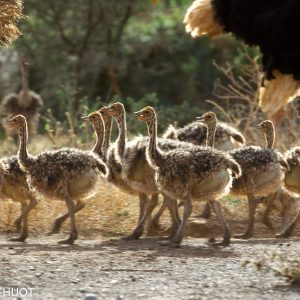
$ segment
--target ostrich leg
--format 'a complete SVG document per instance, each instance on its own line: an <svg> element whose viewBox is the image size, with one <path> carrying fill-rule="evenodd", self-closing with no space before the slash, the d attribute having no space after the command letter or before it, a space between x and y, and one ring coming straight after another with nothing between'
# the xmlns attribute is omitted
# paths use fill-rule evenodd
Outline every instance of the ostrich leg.
<svg viewBox="0 0 300 300"><path fill-rule="evenodd" d="M72 245L77 238L78 234L77 233L76 223L75 216L75 206L73 201L70 196L68 192L67 193L65 197L65 201L68 209L68 213L70 218L71 224L71 230L70 235L68 239L57 242L60 244L70 244Z"/></svg>
<svg viewBox="0 0 300 300"><path fill-rule="evenodd" d="M54 222L51 231L47 234L50 235L54 234L59 233L61 227L65 220L67 220L69 216L69 213L67 213L57 218ZM74 213L76 213L81 210L86 206L86 203L84 203L79 200L74 207Z"/></svg>
<svg viewBox="0 0 300 300"><path fill-rule="evenodd" d="M300 210L299 210L296 216L281 233L280 233L275 237L282 237L286 238L290 236L292 233L295 227L300 220Z"/></svg>
<svg viewBox="0 0 300 300"><path fill-rule="evenodd" d="M28 205L26 204L28 203L22 202L21 205L21 215L15 219L14 224L17 230L19 231L21 230L21 226L24 215L24 213Z"/></svg>
<svg viewBox="0 0 300 300"><path fill-rule="evenodd" d="M273 204L276 197L276 193L270 195L265 198L266 204L266 208L263 214L262 221L266 226L268 228L273 231L274 229L273 225L270 220L269 217L270 213L272 210Z"/></svg>
<svg viewBox="0 0 300 300"><path fill-rule="evenodd" d="M156 195L152 195L151 199L147 201L146 207L143 215L139 223L135 229L134 229L133 233L123 238L125 240L136 240L140 238L143 233L144 227L147 221L153 210L157 205L158 201L158 194L154 194Z"/></svg>
<svg viewBox="0 0 300 300"><path fill-rule="evenodd" d="M223 232L223 239L221 242L215 243L215 245L226 246L227 246L230 244L230 240L231 236L230 231L223 215L222 209L220 204L219 201L215 200L210 200L211 207L212 207L221 224L221 225Z"/></svg>
<svg viewBox="0 0 300 300"><path fill-rule="evenodd" d="M256 198L252 195L254 194L248 194L248 203L249 207L248 216L248 223L246 231L242 234L238 234L234 236L236 238L247 239L252 237L253 236L254 224L255 210L256 212L257 203Z"/></svg>
<svg viewBox="0 0 300 300"><path fill-rule="evenodd" d="M31 195L30 199L29 204L24 210L22 213L22 227L21 234L19 237L10 239L10 241L24 242L26 239L28 235L28 217L30 212L37 204L37 200L33 197Z"/></svg>
<svg viewBox="0 0 300 300"><path fill-rule="evenodd" d="M181 242L183 238L185 231L187 222L192 212L192 201L190 196L187 196L184 200L184 208L183 217L178 229L173 237L172 236L171 243L179 245ZM175 199L174 201L176 201Z"/></svg>

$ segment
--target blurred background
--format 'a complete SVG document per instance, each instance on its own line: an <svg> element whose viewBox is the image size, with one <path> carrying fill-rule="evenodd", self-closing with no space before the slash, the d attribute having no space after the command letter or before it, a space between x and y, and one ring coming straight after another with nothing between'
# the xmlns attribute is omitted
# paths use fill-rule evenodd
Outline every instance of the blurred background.
<svg viewBox="0 0 300 300"><path fill-rule="evenodd" d="M260 56L257 48L249 48L229 35L212 38L192 39L185 31L182 21L187 8L191 5L191 0L125 0L121 1L87 0L44 1L26 0L23 13L27 16L20 23L19 27L23 35L10 48L0 48L0 94L1 98L10 93L19 91L21 85L19 61L23 56L30 60L29 87L43 97L44 106L41 112L39 134L47 133L54 144L62 132L70 133L71 142L75 145L90 139L86 126L81 124L79 117L114 101L124 102L128 115L128 127L130 134L145 133L145 126L130 116L132 112L141 108L145 105L153 105L159 112L159 131L161 132L170 124L181 126L193 120L198 115L207 110L214 110L220 119L234 125L246 135L248 143L264 139L252 130L253 125L266 117L259 111L256 98L260 81ZM297 126L299 125L298 102L294 102L287 108L282 126L285 130L279 148L297 143ZM5 137L4 130L0 136Z"/></svg>

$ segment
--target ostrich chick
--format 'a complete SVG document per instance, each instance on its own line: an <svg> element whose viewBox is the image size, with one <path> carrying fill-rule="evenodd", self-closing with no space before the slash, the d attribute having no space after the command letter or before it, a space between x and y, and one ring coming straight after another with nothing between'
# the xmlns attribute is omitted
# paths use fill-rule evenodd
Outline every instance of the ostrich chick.
<svg viewBox="0 0 300 300"><path fill-rule="evenodd" d="M92 122L93 124L94 131L96 135L96 141L91 151L97 155L102 159L104 160L102 152L102 149L104 137L104 126L102 118L100 114L96 112L92 113L87 116L81 118L88 122ZM50 235L58 233L60 230L61 226L66 219L68 219L69 215L70 214L66 213L56 219L49 234ZM76 213L83 209L86 205L87 203L86 201L82 201L79 199L76 204L74 208L74 213Z"/></svg>
<svg viewBox="0 0 300 300"><path fill-rule="evenodd" d="M104 175L108 172L106 166L103 162L97 155L88 151L83 151L71 148L64 148L53 151L45 151L36 156L29 155L27 150L28 132L26 118L20 114L8 120L8 126L17 130L20 141L20 145L18 153L18 157L21 168L27 173L27 179L30 189L36 193L40 194L50 201L56 199L65 201L71 222L71 232L69 238L58 243L73 244L77 237L77 231L75 217L75 207L73 199L82 199L87 198L94 194L95 188L97 185L100 174Z"/></svg>
<svg viewBox="0 0 300 300"><path fill-rule="evenodd" d="M182 220L176 233L172 238L171 243L179 244L182 240L188 219L192 211L192 200L198 200L205 201L209 200L221 224L223 231L223 240L219 245L228 245L230 242L230 232L224 218L220 204L217 200L227 194L231 188L232 180L232 172L236 177L240 177L240 166L228 155L219 151L206 147L192 146L187 143L185 148L179 148L168 151L162 151L157 144L157 123L155 110L151 107L147 107L135 113L137 119L143 121L147 124L150 140L147 149L147 158L150 164L156 171L157 179L157 183L162 193L168 195L171 200L176 204L177 199L184 201L184 211Z"/></svg>
<svg viewBox="0 0 300 300"><path fill-rule="evenodd" d="M12 238L11 241L15 241L24 242L28 235L28 217L31 210L36 206L37 202L35 197L29 188L26 180L26 176L25 172L21 168L17 156L10 156L12 157L2 158L0 162L0 196L6 199L10 199L21 204L21 215L16 219L14 223L19 231L21 228L21 235L16 238Z"/></svg>
<svg viewBox="0 0 300 300"><path fill-rule="evenodd" d="M258 126L264 133L266 141L266 147L264 148L256 146L247 146L228 152L240 165L242 169L242 176L234 181L231 193L233 195L240 195L247 196L248 200L249 208L248 225L246 231L242 234L236 235L237 238L249 238L253 236L254 222L255 211L258 203L257 198L271 195L279 190L283 185L285 171L288 169L288 165L281 153L273 149L275 137L275 132L273 124L271 121L265 121Z"/></svg>
<svg viewBox="0 0 300 300"><path fill-rule="evenodd" d="M205 113L205 118L199 121L192 122L188 124L181 128L176 128L172 125L169 126L163 135L163 139L164 138L172 139L195 144L193 145L214 147L219 150L224 151L229 151L238 148L242 147L245 143L245 139L242 133L235 128L225 123L221 122L217 122L217 117L213 112ZM159 210L155 215L152 222L154 227L159 227L159 220L166 207L166 203L164 203ZM201 218L209 218L211 215L211 211L209 203L206 203L204 211L200 215ZM215 130L215 135L213 141L207 141L209 126L214 128L210 130Z"/></svg>

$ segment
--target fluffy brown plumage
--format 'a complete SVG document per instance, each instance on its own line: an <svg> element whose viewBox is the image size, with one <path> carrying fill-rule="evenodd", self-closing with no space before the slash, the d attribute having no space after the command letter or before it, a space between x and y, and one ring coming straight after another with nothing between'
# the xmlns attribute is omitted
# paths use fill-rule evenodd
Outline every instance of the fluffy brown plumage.
<svg viewBox="0 0 300 300"><path fill-rule="evenodd" d="M207 124L204 122L195 121L190 123L183 127L178 129L171 124L167 129L163 135L163 138L168 138L203 146L207 145ZM241 132L231 126L227 124L219 121L216 125L215 134L213 143L215 148L224 151L228 151L243 146L245 143L245 139ZM154 224L158 223L154 226L158 226L159 219L161 215L164 210L163 206L158 212L153 219ZM207 218L210 216L210 208L209 204L207 204L204 211L201 215L202 217ZM213 118L215 123L216 117L214 114Z"/></svg>
<svg viewBox="0 0 300 300"><path fill-rule="evenodd" d="M255 146L246 146L242 148L230 151L229 154L238 162L242 169L242 176L239 178L234 180L231 194L238 195L247 195L249 207L249 215L248 226L246 232L236 237L247 238L252 237L253 234L254 218L257 202L256 197L273 195L272 194L277 192L283 185L283 181L285 172L288 168L288 165L282 154L278 151L273 149L273 147L275 136L274 127L271 121L266 121L257 126L265 133L266 143L266 148L263 148Z"/></svg>
<svg viewBox="0 0 300 300"><path fill-rule="evenodd" d="M176 129L174 126L170 125L166 131L163 135L163 138L177 139L181 141L188 142L192 143L196 145L205 145L207 132L207 127L205 124L198 122L193 122L188 124L181 128ZM245 139L241 132L226 123L218 122L217 124L215 136L215 147L220 150L228 151L241 146L245 144Z"/></svg>
<svg viewBox="0 0 300 300"><path fill-rule="evenodd" d="M21 204L21 213L19 217L14 222L18 230L22 229L21 230L21 234L19 237L11 239L14 241L19 241L24 242L28 235L28 217L31 210L33 208L36 206L37 202L33 194L30 190L27 183L26 178L26 174L21 168L17 156L12 156L10 157L0 159L0 194L1 198L8 199L12 200Z"/></svg>
<svg viewBox="0 0 300 300"><path fill-rule="evenodd" d="M293 195L288 197L299 197L300 191L300 147L298 146L288 150L285 154L285 158L289 166L289 170L285 174L284 182L286 190ZM300 207L296 216L286 227L282 229L278 236L281 237L289 237L292 233L295 227L300 221ZM299 198L298 200L298 207L299 205Z"/></svg>
<svg viewBox="0 0 300 300"><path fill-rule="evenodd" d="M126 162L123 166L122 175L125 180L127 180L130 185L135 186L135 188L141 191L145 191L149 193L159 192L156 182L155 177L155 170L150 166L149 161L146 156L147 154L147 148L149 144L149 137L138 137L129 142L128 142L126 151L124 155L124 161ZM187 143L182 142L170 139L158 138L157 142L160 149L165 150L163 151L173 150L177 148L186 148L188 147ZM144 169L142 171L138 169Z"/></svg>
<svg viewBox="0 0 300 300"><path fill-rule="evenodd" d="M84 120L90 122L93 124L94 131L96 135L96 141L94 146L91 151L92 152L99 156L104 161L103 147L104 135L104 126L102 118L100 113L96 112L91 113L87 116L81 118ZM50 234L58 233L64 221L68 219L69 215L68 213L65 214L57 218L54 223L51 231ZM81 210L86 206L87 202L80 199L78 199L76 204L74 208L74 212L77 213ZM108 178L110 174L106 174L106 178ZM108 170L109 172L109 167Z"/></svg>
<svg viewBox="0 0 300 300"><path fill-rule="evenodd" d="M149 142L149 137L139 138L134 141L128 143L128 149L126 153L126 163L123 167L123 176L138 188L144 191L151 187L153 191L157 189L155 181L155 175L153 170L147 162L146 155L147 149ZM177 138L177 136L172 135L169 130L168 133L163 136L168 136L174 139L158 138L157 141L159 148L165 151L172 150L178 148L187 148L188 144L185 142L180 142ZM151 225L154 229L159 227L159 220L164 211L167 207L167 203L165 200L162 205L156 214L151 222ZM207 128L204 124L197 121L201 125L197 126L195 122L190 124L194 124L195 131L193 132L195 140L197 139L197 132L201 131L202 135L205 131L205 136L207 133ZM214 114L214 122L213 127L215 129L216 117ZM173 133L177 134L177 130L173 126L174 130ZM136 178L136 174L140 174L137 182ZM207 208L210 212L210 207L208 203ZM200 136L201 144L203 139ZM226 136L227 132L228 131L224 130ZM208 217L206 213L204 217ZM204 140L203 144L207 143ZM204 126L206 129L202 130ZM220 133L219 137L223 135ZM141 170L143 165L143 172ZM184 138L184 135L181 137Z"/></svg>
<svg viewBox="0 0 300 300"><path fill-rule="evenodd" d="M184 212L182 221L176 233L172 239L173 243L180 243L182 239L187 221L191 213L192 207L191 199L204 200L210 200L221 222L224 231L223 244L226 245L230 242L230 234L222 214L219 203L215 200L223 196L229 192L232 180L231 171L238 177L240 176L240 167L230 156L217 150L207 147L194 146L190 144L186 143L184 147L166 151L161 150L157 143L157 132L156 115L153 107L147 107L136 113L136 117L147 124L150 140L147 148L146 155L150 165L156 170L157 183L161 192L166 195L175 202L179 199L184 201Z"/></svg>
<svg viewBox="0 0 300 300"><path fill-rule="evenodd" d="M119 130L119 135L117 141L109 148L107 164L111 169L112 176L109 179L110 182L127 192L139 195L140 212L139 213L138 224L131 234L125 237L126 240L137 239L142 235L146 222L147 222L152 210L156 207L158 200L158 191L155 183L153 170L148 166L146 160L141 160L139 156L131 155L137 153L137 146L139 145L141 138L137 138L129 142L127 141L126 120L126 114L125 109L122 103L117 102L111 105L108 109L108 114L116 120ZM134 163L132 166L130 159L134 156ZM148 234L152 234L152 230L148 226ZM102 115L107 109L102 110ZM145 181L145 178L150 179L149 181ZM130 173L126 171L130 169ZM106 121L109 125L109 120Z"/></svg>
<svg viewBox="0 0 300 300"><path fill-rule="evenodd" d="M24 169L28 175L28 182L31 188L32 189L41 194L54 199L61 198L65 196L67 185L70 190L69 191L73 196L84 197L90 194L89 190L83 193L82 193L80 189L77 192L77 187L72 185L72 181L75 181L91 171L96 173L106 174L107 170L105 164L94 154L88 151L84 151L74 148L62 148L62 149L50 151L44 151L35 157L31 156L25 164L20 161L22 169ZM98 181L95 176L95 181Z"/></svg>
<svg viewBox="0 0 300 300"><path fill-rule="evenodd" d="M269 168L269 164L279 164L280 167L286 167L287 165L285 160L280 152L272 149L263 148L256 146L245 146L245 147L238 149L233 150L228 153L239 163L243 170L245 170L244 175L248 174L247 173L264 171Z"/></svg>
<svg viewBox="0 0 300 300"><path fill-rule="evenodd" d="M26 172L28 184L31 190L49 199L65 200L71 221L71 233L69 238L61 243L73 243L77 238L77 232L75 218L76 209L72 199L83 199L89 197L94 193L94 189L98 181L100 174L107 174L107 170L106 166L98 156L90 151L83 151L78 149L68 148L64 148L59 150L49 151L45 151L36 156L28 155L27 148L27 142L28 136L27 125L25 117L21 115L17 115L8 121L8 125L12 128L17 129L20 139L20 147L18 153L18 157L21 168Z"/></svg>
<svg viewBox="0 0 300 300"><path fill-rule="evenodd" d="M146 159L146 150L149 142L149 138L143 137L138 137L128 142L126 136L126 125L125 123L126 115L124 107L121 103L114 103L109 109L110 114L116 119L119 129L119 136L115 147L122 146L115 152L111 152L111 154L116 153L115 156L119 156L119 161L121 162L122 176L123 180L132 191L139 194L140 206L139 223L130 236L126 237L128 239L135 239L141 237L145 223L149 218L151 212L157 204L158 194L159 192L155 178L155 172ZM161 139L160 144L164 149L169 148L173 149L179 146L180 142L171 140L168 142ZM176 220L172 218L174 229L176 225L174 223L178 224L179 217L176 215ZM150 225L150 229L148 226L148 234L153 233ZM117 150L114 147L113 151Z"/></svg>
<svg viewBox="0 0 300 300"><path fill-rule="evenodd" d="M286 172L285 177L285 187L291 192L297 194L295 195L300 195L300 148L299 146L291 149L285 153L285 157L290 169Z"/></svg>

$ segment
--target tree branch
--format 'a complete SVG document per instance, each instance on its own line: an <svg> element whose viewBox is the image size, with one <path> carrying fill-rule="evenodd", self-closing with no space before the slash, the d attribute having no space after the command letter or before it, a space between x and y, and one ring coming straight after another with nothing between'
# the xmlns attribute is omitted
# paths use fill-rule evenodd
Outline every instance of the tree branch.
<svg viewBox="0 0 300 300"><path fill-rule="evenodd" d="M63 26L62 27L61 17L60 13L57 11L53 3L53 1L50 1L50 9L53 14L54 19L54 23L56 26L60 35L62 41L70 47L74 48L75 46L76 48L76 43L73 42L65 33Z"/></svg>

